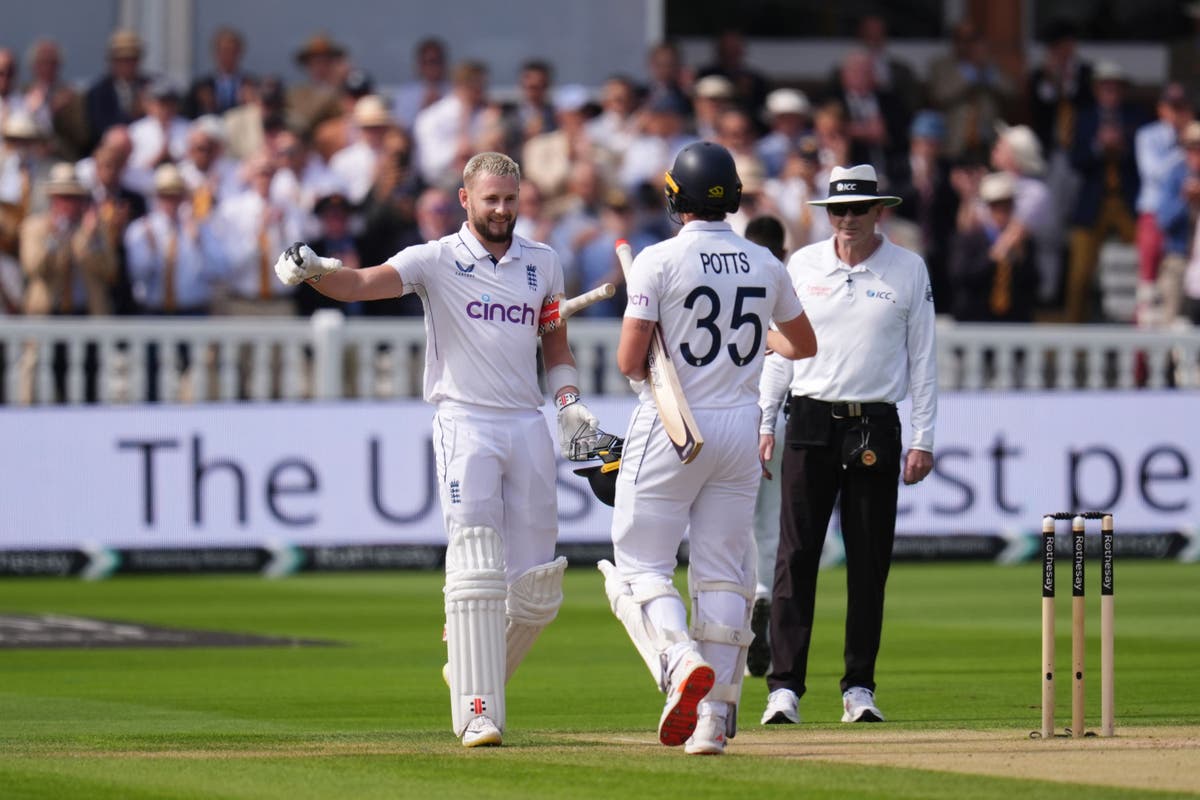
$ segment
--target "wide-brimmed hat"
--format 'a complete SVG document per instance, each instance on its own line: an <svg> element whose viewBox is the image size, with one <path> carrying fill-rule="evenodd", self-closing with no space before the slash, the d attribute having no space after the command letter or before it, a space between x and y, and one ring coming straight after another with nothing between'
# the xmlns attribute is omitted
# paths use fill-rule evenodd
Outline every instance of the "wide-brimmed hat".
<svg viewBox="0 0 1200 800"><path fill-rule="evenodd" d="M63 196L86 197L90 194L88 190L78 179L74 164L69 162L60 162L53 165L48 172L44 187L46 194L53 196Z"/></svg>
<svg viewBox="0 0 1200 800"><path fill-rule="evenodd" d="M307 40L303 47L296 52L295 58L298 63L304 64L313 57L318 56L340 57L346 54L345 48L325 34L315 34Z"/></svg>
<svg viewBox="0 0 1200 800"><path fill-rule="evenodd" d="M983 176L980 183L979 196L984 203L993 203L1013 200L1016 192L1016 183L1011 174L1004 172L995 172Z"/></svg>
<svg viewBox="0 0 1200 800"><path fill-rule="evenodd" d="M174 163L164 163L156 168L153 175L154 192L158 194L177 195L186 194L188 189L187 185L179 168Z"/></svg>
<svg viewBox="0 0 1200 800"><path fill-rule="evenodd" d="M766 117L770 120L783 114L808 115L811 111L811 104L806 94L796 89L788 88L778 88L768 94L765 101Z"/></svg>
<svg viewBox="0 0 1200 800"><path fill-rule="evenodd" d="M878 194L878 178L874 167L868 164L861 164L850 167L835 167L831 170L828 197L823 199L807 201L810 205L825 206L836 204L875 201L886 207L899 205L902 201L900 197Z"/></svg>
<svg viewBox="0 0 1200 800"><path fill-rule="evenodd" d="M693 88L694 95L698 98L721 100L732 100L735 96L735 88L733 83L724 76L714 74L703 77L696 82Z"/></svg>
<svg viewBox="0 0 1200 800"><path fill-rule="evenodd" d="M394 123L386 102L381 95L369 94L361 97L355 102L353 113L354 122L361 127L386 127Z"/></svg>
<svg viewBox="0 0 1200 800"><path fill-rule="evenodd" d="M20 110L15 110L10 112L4 122L0 133L5 139L29 141L38 140L44 138L44 133L37 125L32 115Z"/></svg>
<svg viewBox="0 0 1200 800"><path fill-rule="evenodd" d="M140 57L142 53L142 42L137 33L132 30L120 29L115 31L110 35L107 46L108 57Z"/></svg>

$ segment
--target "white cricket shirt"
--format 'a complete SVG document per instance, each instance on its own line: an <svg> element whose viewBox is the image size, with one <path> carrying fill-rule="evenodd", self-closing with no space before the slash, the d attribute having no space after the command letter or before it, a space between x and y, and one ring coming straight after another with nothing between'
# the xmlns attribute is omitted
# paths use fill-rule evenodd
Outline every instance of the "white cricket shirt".
<svg viewBox="0 0 1200 800"><path fill-rule="evenodd" d="M403 281L404 293L417 292L425 309L426 346L424 388L425 400L434 404L447 400L502 409L535 409L544 402L537 380L536 362L538 317L544 300L563 291L564 281L558 256L550 247L515 235L507 253L496 263L465 223L458 232L425 244L410 246L384 262L396 269Z"/></svg>
<svg viewBox="0 0 1200 800"><path fill-rule="evenodd" d="M805 313L783 266L768 250L735 234L727 222L691 221L675 237L645 248L634 260L628 279L626 316L659 322L688 403L694 408L725 408L757 403L766 333L771 319L787 322Z"/></svg>
<svg viewBox="0 0 1200 800"><path fill-rule="evenodd" d="M936 399L935 313L927 267L920 256L891 242L885 236L880 246L867 260L851 268L837 257L833 237L798 250L789 260L787 269L816 334L818 351L815 357L794 362L790 394L828 401L879 402L898 403L912 390L911 447L932 452Z"/></svg>

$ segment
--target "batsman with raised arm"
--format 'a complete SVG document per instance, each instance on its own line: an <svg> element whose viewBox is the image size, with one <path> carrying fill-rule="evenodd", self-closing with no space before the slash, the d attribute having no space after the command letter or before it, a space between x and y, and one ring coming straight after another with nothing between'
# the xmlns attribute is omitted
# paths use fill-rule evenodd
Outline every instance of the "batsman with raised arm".
<svg viewBox="0 0 1200 800"><path fill-rule="evenodd" d="M542 320L542 306L555 304L562 296L564 279L558 255L546 245L514 235L520 174L518 165L504 154L481 152L467 161L458 195L468 219L457 233L400 251L380 266L345 270L339 261L320 257L304 244L292 245L274 267L280 279L291 286L306 281L327 296L343 301L383 299L414 291L423 302L427 340L423 397L434 406L433 437L440 499L447 536L445 603L452 726L465 747L500 745L505 726L505 684L561 605L565 558L554 558L557 533L556 458L540 407L544 403L535 366L539 335L547 381L557 407L560 441L565 456L574 450L573 442L595 432L598 422L579 397L577 372L562 319Z"/></svg>

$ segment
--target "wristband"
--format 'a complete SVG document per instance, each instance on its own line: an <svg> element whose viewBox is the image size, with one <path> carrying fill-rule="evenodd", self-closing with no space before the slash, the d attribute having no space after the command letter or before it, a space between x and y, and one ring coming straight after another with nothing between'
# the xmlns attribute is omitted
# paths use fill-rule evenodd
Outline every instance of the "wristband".
<svg viewBox="0 0 1200 800"><path fill-rule="evenodd" d="M563 363L549 368L546 372L546 383L553 397L557 397L565 389L570 388L578 395L579 381L578 371L574 365Z"/></svg>
<svg viewBox="0 0 1200 800"><path fill-rule="evenodd" d="M580 397L577 393L570 391L564 391L555 396L555 407L560 411L567 406L579 401Z"/></svg>

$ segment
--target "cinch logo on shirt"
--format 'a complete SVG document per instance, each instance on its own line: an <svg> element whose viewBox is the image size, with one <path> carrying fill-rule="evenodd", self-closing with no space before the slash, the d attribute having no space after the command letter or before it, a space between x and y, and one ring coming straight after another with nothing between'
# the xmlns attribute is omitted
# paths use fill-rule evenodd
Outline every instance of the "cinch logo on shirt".
<svg viewBox="0 0 1200 800"><path fill-rule="evenodd" d="M515 324L532 326L536 324L538 315L535 309L526 304L506 306L501 303L492 303L489 295L484 294L479 300L469 302L466 307L468 318L493 322L506 322Z"/></svg>
<svg viewBox="0 0 1200 800"><path fill-rule="evenodd" d="M627 299L628 304L632 306L649 306L649 299L646 295L638 293L639 294L629 295Z"/></svg>

